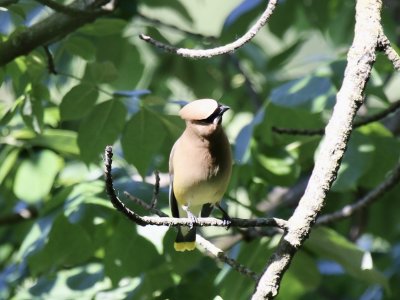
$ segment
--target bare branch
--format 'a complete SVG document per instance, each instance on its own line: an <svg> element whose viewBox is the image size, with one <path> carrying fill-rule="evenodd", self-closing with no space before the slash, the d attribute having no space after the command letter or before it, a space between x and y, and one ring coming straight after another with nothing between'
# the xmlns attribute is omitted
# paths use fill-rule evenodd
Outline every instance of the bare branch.
<svg viewBox="0 0 400 300"><path fill-rule="evenodd" d="M162 26L176 31L188 36L199 39L210 41L215 41L217 37L211 36L206 36L201 34L188 31L171 24L168 24L162 21L157 19L151 18L145 15L138 11L137 14L140 18L147 22L151 23L158 26Z"/></svg>
<svg viewBox="0 0 400 300"><path fill-rule="evenodd" d="M213 255L217 259L222 262L227 264L240 273L253 279L254 280L258 280L258 275L253 271L224 254L223 250L220 249L197 233L196 236L196 241L207 251ZM140 206L161 217L167 217L168 215L146 203L146 202L132 195L127 192L123 192L126 196Z"/></svg>
<svg viewBox="0 0 400 300"><path fill-rule="evenodd" d="M235 260L225 255L223 251L207 240L202 237L201 235L197 234L196 236L196 240L202 247L213 255L221 261L227 264L240 273L254 280L255 281L257 281L259 277L256 273L247 267L239 263Z"/></svg>
<svg viewBox="0 0 400 300"><path fill-rule="evenodd" d="M226 45L214 48L208 49L198 49L178 48L168 45L156 40L149 36L142 34L138 35L141 39L167 52L173 53L183 57L196 58L207 58L232 52L237 49L241 47L252 39L258 32L266 23L272 14L277 4L277 0L270 0L267 7L263 13L254 25L241 37L235 41Z"/></svg>
<svg viewBox="0 0 400 300"><path fill-rule="evenodd" d="M319 217L316 223L318 225L322 225L346 218L354 214L354 213L378 200L383 195L388 192L400 182L400 164L398 164L392 171L388 178L375 188L366 195L353 204L347 205L341 209L335 212L328 214Z"/></svg>
<svg viewBox="0 0 400 300"><path fill-rule="evenodd" d="M154 172L155 178L155 182L154 187L152 200L150 206L152 207L150 208L155 208L157 204L157 200L159 192L160 184L160 179L159 172L157 170Z"/></svg>
<svg viewBox="0 0 400 300"><path fill-rule="evenodd" d="M49 46L45 46L43 47L46 55L47 61L48 72L51 74L57 75L58 73L55 67L55 65L54 61L53 56L48 47Z"/></svg>
<svg viewBox="0 0 400 300"><path fill-rule="evenodd" d="M34 207L28 207L21 210L16 213L0 217L0 226L7 225L11 225L24 221L36 218L38 216L38 212L36 208Z"/></svg>
<svg viewBox="0 0 400 300"><path fill-rule="evenodd" d="M400 57L399 55L394 49L391 45L389 40L383 32L383 28L379 40L378 49L384 52L388 58L393 64L394 68L398 71L400 71Z"/></svg>
<svg viewBox="0 0 400 300"><path fill-rule="evenodd" d="M213 226L226 227L226 221L224 220L213 218L197 218L196 222L188 218L153 217L143 216L138 215L137 213L129 209L117 196L114 189L112 175L111 176L112 158L113 154L111 146L107 146L105 150L104 161L104 173L107 193L114 207L135 223L142 226L150 225L167 226L183 226L181 225L202 227L205 226ZM229 227L258 227L269 226L278 227L284 229L286 228L286 221L281 219L275 218L242 219L236 218L232 218ZM133 196L131 199L138 203L144 202L143 201ZM155 208L149 205L149 209L155 212Z"/></svg>
<svg viewBox="0 0 400 300"><path fill-rule="evenodd" d="M0 7L7 7L18 2L20 0L1 0L0 3Z"/></svg>
<svg viewBox="0 0 400 300"><path fill-rule="evenodd" d="M372 66L376 58L376 52L380 30L380 14L382 2L378 0L357 0L356 5L356 19L354 40L348 54L348 61L343 82L337 95L337 99L332 116L325 130L326 137L322 142L313 171L304 194L292 216L288 221L288 228L279 243L275 252L271 257L258 283L252 299L271 299L277 295L283 275L288 268L294 255L307 238L318 215L323 208L327 193L335 179L351 133L353 120L359 107L363 101L363 93L371 72Z"/></svg>
<svg viewBox="0 0 400 300"><path fill-rule="evenodd" d="M46 6L56 11L57 12L63 13L68 15L77 17L78 16L87 16L95 14L101 12L101 10L88 10L76 8L72 6L66 6L52 0L34 0L41 4Z"/></svg>
<svg viewBox="0 0 400 300"><path fill-rule="evenodd" d="M382 111L373 115L365 117L355 122L354 121L353 129L361 127L380 120L397 111L400 107L400 100L397 100L388 107ZM313 136L314 135L324 135L325 131L325 128L311 129L302 129L286 128L272 127L272 131L280 134L299 135Z"/></svg>

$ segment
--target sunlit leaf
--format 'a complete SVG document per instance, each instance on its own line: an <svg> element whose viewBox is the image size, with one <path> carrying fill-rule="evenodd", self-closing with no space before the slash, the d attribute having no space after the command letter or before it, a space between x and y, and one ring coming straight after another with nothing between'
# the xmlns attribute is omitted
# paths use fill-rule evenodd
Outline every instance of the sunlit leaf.
<svg viewBox="0 0 400 300"><path fill-rule="evenodd" d="M49 150L41 150L43 151L36 152L26 159L22 161L16 174L14 186L14 193L21 199L29 203L37 202L47 196L51 189L56 176L63 164L63 160L55 153Z"/></svg>

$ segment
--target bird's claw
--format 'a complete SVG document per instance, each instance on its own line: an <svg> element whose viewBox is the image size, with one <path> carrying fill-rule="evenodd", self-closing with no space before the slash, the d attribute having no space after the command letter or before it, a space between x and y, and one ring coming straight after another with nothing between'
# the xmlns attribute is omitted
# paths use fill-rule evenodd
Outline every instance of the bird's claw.
<svg viewBox="0 0 400 300"><path fill-rule="evenodd" d="M190 221L189 229L190 228L191 230L198 221L198 219L193 213L189 211L188 207L184 207L184 211L185 210Z"/></svg>

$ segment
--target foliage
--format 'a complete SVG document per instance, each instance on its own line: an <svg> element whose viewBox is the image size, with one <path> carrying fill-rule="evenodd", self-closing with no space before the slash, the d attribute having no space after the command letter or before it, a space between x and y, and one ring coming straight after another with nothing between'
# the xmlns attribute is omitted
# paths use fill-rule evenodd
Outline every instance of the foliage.
<svg viewBox="0 0 400 300"><path fill-rule="evenodd" d="M311 129L323 127L330 115L344 72L346 50L351 40L354 15L353 3L346 1L281 1L270 21L254 40L231 55L203 60L190 60L165 53L141 41L137 36L141 31L180 47L208 47L231 41L244 33L264 8L264 1L193 1L122 1L115 14L100 18L49 46L58 75L48 73L48 60L42 47L15 59L0 70L0 220L25 209L37 210L38 216L22 222L2 222L0 229L0 298L21 299L93 299L212 299L219 296L225 299L247 299L254 289L254 282L197 250L190 253L173 252L174 229L156 228L140 228L123 218L108 201L102 179L102 153L106 145L114 143L115 155L114 173L116 188L147 200L152 197L152 170L167 173L169 151L185 125L177 116L180 103L200 98L214 98L231 107L224 121L233 149L235 160L234 170L226 201L230 215L239 217L260 216L289 217L297 198L265 210L279 187L290 189L309 176L322 136L298 136L279 134L273 131L274 127ZM328 299L400 297L400 228L398 218L400 190L398 186L352 219L315 230L303 249L296 256L282 283L279 299ZM359 128L353 133L337 179L329 196L326 213L353 202L383 181L398 160L400 152L399 138L380 121ZM227 254L257 272L261 272L280 235L233 242L232 235L238 229L209 228L203 231L211 238L223 235L228 242ZM399 75L392 74L385 57L379 57L368 86L366 105L360 109L360 114L368 115L381 110L395 100ZM20 1L7 7L9 11L0 11L1 40L8 40L12 31L18 31L50 13L35 1ZM395 37L399 27L391 10L399 9L397 3L383 13L387 35ZM139 17L137 12L183 29L220 37L216 39L194 36ZM158 207L168 212L167 187L163 182ZM126 201L128 205L144 215L148 212Z"/></svg>

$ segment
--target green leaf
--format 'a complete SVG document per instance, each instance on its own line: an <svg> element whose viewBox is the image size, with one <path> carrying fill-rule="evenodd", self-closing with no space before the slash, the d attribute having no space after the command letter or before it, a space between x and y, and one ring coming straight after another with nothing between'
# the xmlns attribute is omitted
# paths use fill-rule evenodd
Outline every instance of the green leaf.
<svg viewBox="0 0 400 300"><path fill-rule="evenodd" d="M85 38L78 36L73 35L68 38L64 44L65 47L67 51L74 55L75 55L79 56L88 61L90 61L94 60L96 53L96 49L93 43L89 40Z"/></svg>
<svg viewBox="0 0 400 300"><path fill-rule="evenodd" d="M60 114L62 120L71 120L80 119L91 111L98 97L98 92L95 86L86 84L80 84L75 86L68 92L64 96L60 105Z"/></svg>
<svg viewBox="0 0 400 300"><path fill-rule="evenodd" d="M365 174L370 167L372 162L373 153L375 149L375 146L371 144L370 139L356 131L352 135L350 140L339 170L338 172L338 176L332 187L332 191L338 191L355 190L359 183L360 178Z"/></svg>
<svg viewBox="0 0 400 300"><path fill-rule="evenodd" d="M379 284L388 289L388 282L386 277L382 273L366 264L365 266L365 255L369 255L335 231L331 229L323 227L316 228L318 229L313 230L308 240L306 241L305 246L308 250L317 254L322 257L333 260L342 265L345 270L356 279L360 279L372 284Z"/></svg>
<svg viewBox="0 0 400 300"><path fill-rule="evenodd" d="M231 269L225 273L223 278L219 279L218 286L220 290L220 294L223 299L249 299L254 290L254 281L248 277L238 273ZM240 243L239 254L235 259L247 267L255 272L261 272L265 264L265 258L272 254L272 251L270 243L267 239L263 239L260 241L253 241L246 243Z"/></svg>
<svg viewBox="0 0 400 300"><path fill-rule="evenodd" d="M51 129L46 129L42 134L36 135L33 131L27 130L16 130L12 132L11 137L17 140L23 141L33 146L40 146L52 149L60 153L75 155L79 155L79 149L77 145L77 135L74 131Z"/></svg>
<svg viewBox="0 0 400 300"><path fill-rule="evenodd" d="M122 34L123 31L127 24L127 22L123 20L114 18L98 18L95 22L87 24L78 31L81 33L89 35L101 37L114 34Z"/></svg>
<svg viewBox="0 0 400 300"><path fill-rule="evenodd" d="M271 57L267 64L266 69L271 69L282 68L282 65L286 63L299 49L304 43L306 39L300 38L297 40L291 45L279 53Z"/></svg>
<svg viewBox="0 0 400 300"><path fill-rule="evenodd" d="M178 285L174 284L169 288L163 291L163 292L158 299L190 299L197 300L210 299L214 299L219 294L219 290L215 287L214 280L217 274L218 269L214 261L211 258L205 257L201 261L199 265L193 267L183 276L181 281ZM194 281L196 284L196 289L192 288Z"/></svg>
<svg viewBox="0 0 400 300"><path fill-rule="evenodd" d="M29 96L28 94L25 98L25 99L24 103L22 107L21 114L24 121L28 128L30 128L36 132L38 133L42 132L43 126L44 115L44 111L43 106L40 100Z"/></svg>
<svg viewBox="0 0 400 300"><path fill-rule="evenodd" d="M35 152L31 157L22 161L17 171L14 184L14 192L20 199L29 203L33 203L41 200L49 194L56 176L62 167L63 163L61 157L49 150L43 150L39 152Z"/></svg>
<svg viewBox="0 0 400 300"><path fill-rule="evenodd" d="M317 267L315 260L308 254L304 251L298 251L291 262L290 267L285 274L282 281L279 294L277 299L299 299L300 297L308 292L315 290L319 285L321 281L321 275Z"/></svg>
<svg viewBox="0 0 400 300"><path fill-rule="evenodd" d="M114 230L114 232L111 238L108 242L105 248L105 272L114 284L117 284L123 277L135 277L148 272L152 269L158 267L162 261L161 257L151 242L136 233L135 229L131 222L123 218L121 218L118 226Z"/></svg>
<svg viewBox="0 0 400 300"><path fill-rule="evenodd" d="M392 133L381 124L377 123L372 123L367 126L363 126L356 131L362 134L374 150L367 165L369 167L364 173L359 182L360 185L367 188L374 188L382 181L383 181L386 175L393 167L397 162L400 155L400 141L394 138L393 137Z"/></svg>
<svg viewBox="0 0 400 300"><path fill-rule="evenodd" d="M0 161L2 162L0 166L0 185L4 180L16 164L20 150L16 148L12 148L8 146L3 148L0 154Z"/></svg>
<svg viewBox="0 0 400 300"><path fill-rule="evenodd" d="M259 177L271 184L275 184L284 186L288 186L294 184L300 174L300 168L297 162L297 155L295 152L286 150L287 149L275 148L264 146L260 149L254 150L253 156L255 159L257 174Z"/></svg>
<svg viewBox="0 0 400 300"><path fill-rule="evenodd" d="M172 11L177 12L189 22L193 22L191 15L190 15L185 7L180 1L176 0L165 1L161 0L148 0L143 3L144 5L151 7L167 7L171 9Z"/></svg>
<svg viewBox="0 0 400 300"><path fill-rule="evenodd" d="M121 142L126 160L135 166L142 177L145 176L151 163L162 144L166 136L165 128L156 114L142 106L142 109L131 118L127 124L124 131Z"/></svg>
<svg viewBox="0 0 400 300"><path fill-rule="evenodd" d="M102 62L97 62L89 64L88 64L85 72L85 76L84 78L95 83L108 83L114 81L118 76L118 71L114 64L110 61L106 61Z"/></svg>
<svg viewBox="0 0 400 300"><path fill-rule="evenodd" d="M85 261L93 254L94 250L90 236L82 226L77 224L71 224L63 215L59 215L54 222L54 223L48 236L48 240L44 247L41 251L34 254L27 259L31 270L35 274L37 274L50 269L62 266L68 266L77 264Z"/></svg>
<svg viewBox="0 0 400 300"><path fill-rule="evenodd" d="M19 97L10 107L4 109L5 112L1 115L0 120L0 126L4 126L8 124L13 118L24 104L24 99L26 99L22 96L23 97Z"/></svg>
<svg viewBox="0 0 400 300"><path fill-rule="evenodd" d="M321 113L312 113L302 108L292 108L280 106L272 103L268 103L263 117L263 121L256 125L254 133L254 136L257 141L261 140L269 145L275 145L293 142L293 136L289 135L277 134L272 131L272 127L300 129L317 129L323 127L324 124L321 118ZM296 136L296 141L301 141L308 142L311 138L307 136Z"/></svg>
<svg viewBox="0 0 400 300"><path fill-rule="evenodd" d="M121 132L125 123L125 120L127 112L124 104L117 100L108 100L96 106L93 110L81 123L78 134L78 144L81 154L81 156L85 162L98 161L98 155L104 150L106 145L113 144Z"/></svg>
<svg viewBox="0 0 400 300"><path fill-rule="evenodd" d="M312 112L320 112L332 105L335 95L335 89L329 79L324 77L307 76L301 79L294 80L284 84L271 91L271 100L274 104L287 107L299 107L304 108Z"/></svg>

